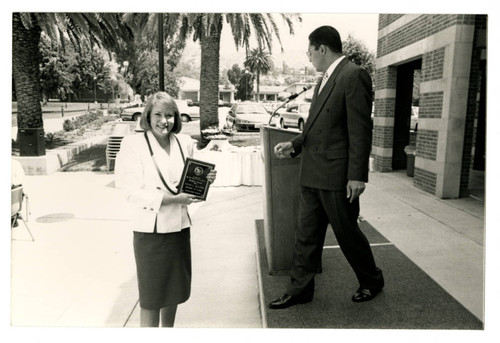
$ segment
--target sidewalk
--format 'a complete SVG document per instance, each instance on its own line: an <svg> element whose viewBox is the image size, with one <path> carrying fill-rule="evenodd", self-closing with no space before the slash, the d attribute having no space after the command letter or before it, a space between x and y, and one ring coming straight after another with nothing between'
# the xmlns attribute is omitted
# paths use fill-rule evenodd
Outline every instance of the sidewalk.
<svg viewBox="0 0 500 343"><path fill-rule="evenodd" d="M22 225L12 230L12 257L11 322L13 326L86 327L139 327L138 298L132 244L132 236L127 227L124 201L119 191L113 188L113 174L83 172L79 173L56 173L46 176L27 176L25 184L31 210L28 224L35 238L33 243ZM362 216L476 316L483 320L483 307L484 201L480 200L481 188L474 190L479 197L452 200L440 200L413 187L411 177L397 173L372 173L361 203ZM207 202L191 210L193 225L191 234L193 258L193 277L191 298L177 309L176 328L261 328L262 323L259 305L259 287L257 278L255 220L263 218L262 187L213 187Z"/></svg>

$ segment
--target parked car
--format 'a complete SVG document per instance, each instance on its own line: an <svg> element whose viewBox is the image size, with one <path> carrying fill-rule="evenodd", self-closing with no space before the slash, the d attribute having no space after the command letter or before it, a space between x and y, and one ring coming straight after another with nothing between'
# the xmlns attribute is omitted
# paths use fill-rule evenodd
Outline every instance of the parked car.
<svg viewBox="0 0 500 343"><path fill-rule="evenodd" d="M122 110L120 114L120 118L125 121L127 120L138 121L144 109L144 105L135 104L135 105L127 107Z"/></svg>
<svg viewBox="0 0 500 343"><path fill-rule="evenodd" d="M295 127L302 131L305 123L309 114L309 110L312 103L297 103L292 106L289 106L286 111L280 113L280 117L278 122L278 126L282 128Z"/></svg>
<svg viewBox="0 0 500 343"><path fill-rule="evenodd" d="M282 103L276 102L263 102L262 104L270 114L274 112L281 104Z"/></svg>
<svg viewBox="0 0 500 343"><path fill-rule="evenodd" d="M183 122L187 122L191 121L195 119L199 119L199 110L193 108L188 106L188 100L175 100L181 116ZM127 120L138 121L145 107L144 105L135 105L135 106L124 108L120 116L123 120Z"/></svg>
<svg viewBox="0 0 500 343"><path fill-rule="evenodd" d="M417 131L418 125L418 124L419 106L412 106L411 109L410 128L410 130Z"/></svg>
<svg viewBox="0 0 500 343"><path fill-rule="evenodd" d="M270 118L270 114L266 110L264 106L260 103L250 102L241 102L233 105L228 112L226 116L226 123L228 128L233 128L238 131L242 129L257 129L264 124L268 124Z"/></svg>

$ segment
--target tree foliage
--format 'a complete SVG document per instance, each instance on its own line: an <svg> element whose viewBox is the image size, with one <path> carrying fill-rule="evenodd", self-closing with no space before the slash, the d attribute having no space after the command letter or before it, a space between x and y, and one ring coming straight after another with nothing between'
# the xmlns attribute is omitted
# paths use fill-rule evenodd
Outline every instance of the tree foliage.
<svg viewBox="0 0 500 343"><path fill-rule="evenodd" d="M368 71L373 80L374 79L375 63L375 58L374 53L370 52L364 43L359 40L355 39L350 33L346 40L342 43L342 47L344 55L348 58L348 60L360 66Z"/></svg>
<svg viewBox="0 0 500 343"><path fill-rule="evenodd" d="M271 52L273 36L277 38L280 43L280 32L275 22L273 14L242 13L166 13L162 24L164 28L165 37L175 38L175 40L184 41L189 37L201 44L200 98L200 131L213 127L218 127L218 82L219 78L220 42L221 34L224 23L227 23L230 27L236 47L245 47L249 49L251 32L258 41L259 46L266 46ZM157 14L131 14L125 15L124 20L130 25L144 31L153 34L157 31ZM300 16L293 14L280 14L288 26L290 34L294 34L292 21L296 19L301 20Z"/></svg>
<svg viewBox="0 0 500 343"><path fill-rule="evenodd" d="M251 73L247 72L248 73L242 73L240 79L236 88L236 98L241 100L243 101L251 99L251 95L253 91L254 77L255 76Z"/></svg>
<svg viewBox="0 0 500 343"><path fill-rule="evenodd" d="M234 85L236 87L238 86L243 72L239 66L238 64L234 64L227 72L227 76L230 83Z"/></svg>
<svg viewBox="0 0 500 343"><path fill-rule="evenodd" d="M12 16L12 28L13 37L12 41L13 71L14 83L18 105L18 112L17 119L19 128L43 128L42 112L40 102L42 98L42 87L40 79L40 71L41 57L39 44L41 39L42 32L46 35L52 44L58 46L64 51L69 42L79 53L84 46L91 47L97 46L112 50L120 49L124 42L134 36L127 25L122 25L120 13L43 13L39 12L33 13L24 13L14 12ZM48 89L54 87L47 84Z"/></svg>
<svg viewBox="0 0 500 343"><path fill-rule="evenodd" d="M158 52L152 49L150 50L145 50L139 53L137 60L134 62L136 71L134 75L132 84L138 94L139 93L143 99L147 96L159 91L159 63ZM175 97L176 97L179 92L179 87L178 80L173 71L168 69L168 64L165 62L164 86L165 84L165 91Z"/></svg>
<svg viewBox="0 0 500 343"><path fill-rule="evenodd" d="M65 54L58 49L53 49L49 40L47 39L42 39L40 46L41 55L40 74L41 85L43 96L45 100L52 97L56 97L62 100L68 100L69 95L73 94L73 83L76 75L71 70L75 62L75 58L74 54Z"/></svg>
<svg viewBox="0 0 500 343"><path fill-rule="evenodd" d="M265 48L259 47L251 50L248 54L244 62L244 66L250 70L251 72L256 74L257 88L256 100L259 101L260 97L260 74L266 74L272 69L274 65L273 60L270 53Z"/></svg>

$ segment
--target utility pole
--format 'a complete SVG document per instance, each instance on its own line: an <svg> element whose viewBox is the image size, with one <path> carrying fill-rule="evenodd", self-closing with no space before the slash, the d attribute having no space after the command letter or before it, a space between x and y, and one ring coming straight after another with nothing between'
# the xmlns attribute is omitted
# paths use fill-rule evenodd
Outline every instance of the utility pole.
<svg viewBox="0 0 500 343"><path fill-rule="evenodd" d="M159 64L159 88L160 92L165 90L164 81L164 56L163 35L163 13L159 13L158 16L158 42Z"/></svg>

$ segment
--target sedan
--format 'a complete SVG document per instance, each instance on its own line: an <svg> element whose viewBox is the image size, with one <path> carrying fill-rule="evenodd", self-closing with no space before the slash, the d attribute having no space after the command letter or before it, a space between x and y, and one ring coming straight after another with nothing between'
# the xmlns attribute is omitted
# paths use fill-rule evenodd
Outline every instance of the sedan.
<svg viewBox="0 0 500 343"><path fill-rule="evenodd" d="M144 109L144 105L133 105L135 106L128 107L123 109L123 110L120 114L120 118L125 121L126 120L138 121Z"/></svg>
<svg viewBox="0 0 500 343"><path fill-rule="evenodd" d="M199 109L196 107L189 107L187 100L175 100L181 116L182 121L187 122L191 121L195 119L199 119ZM145 106L143 105L136 105L132 107L125 108L120 115L123 120L127 120L138 121L140 117L144 110Z"/></svg>
<svg viewBox="0 0 500 343"><path fill-rule="evenodd" d="M309 110L312 103L300 103L295 106L288 107L286 111L280 113L280 117L278 122L278 126L282 128L295 127L302 131L305 123L309 115Z"/></svg>
<svg viewBox="0 0 500 343"><path fill-rule="evenodd" d="M262 104L258 103L248 102L244 102L240 103L237 103L233 105L227 114L226 119L226 123L228 128L233 128L237 131L244 129L257 129L264 124L268 124L270 119L270 115Z"/></svg>

